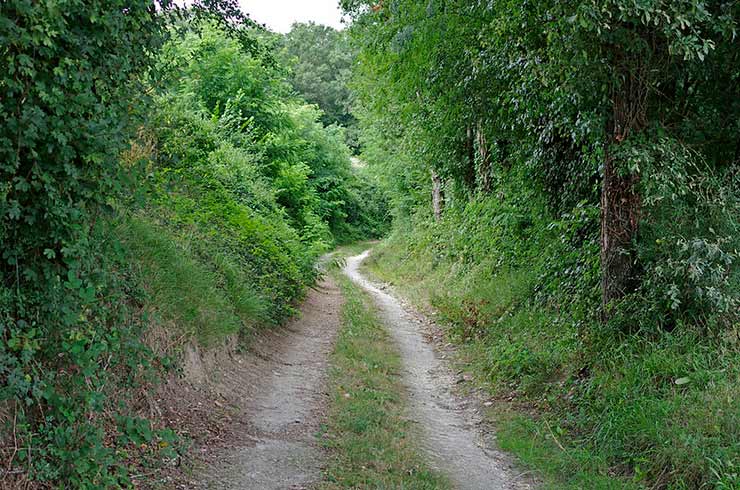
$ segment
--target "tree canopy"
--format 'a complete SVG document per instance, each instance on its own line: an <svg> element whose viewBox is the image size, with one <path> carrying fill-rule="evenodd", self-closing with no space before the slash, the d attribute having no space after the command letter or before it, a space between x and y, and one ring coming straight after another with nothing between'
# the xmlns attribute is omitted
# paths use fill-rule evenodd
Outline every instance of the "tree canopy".
<svg viewBox="0 0 740 490"><path fill-rule="evenodd" d="M631 467L649 487L680 488L736 484L723 460L738 453L730 435L719 439L684 419L680 430L671 425L687 413L691 397L705 397L712 406L725 406L706 384L690 394L670 394L655 373L654 383L640 383L635 373L665 372L703 357L711 369L723 370L738 352L723 341L739 322L740 126L738 37L739 3L728 1L694 0L680 1L584 0L574 1L346 0L341 3L353 20L351 36L359 51L353 79L364 159L385 184L392 201L396 231L378 262L389 261L389 280L429 282L431 300L454 325L453 332L476 346L474 364L498 383L510 383L536 403L545 398L557 408L560 422L613 465ZM657 428L697 441L697 451L663 451L661 437L639 438L639 417L648 413ZM665 371L654 367L648 359L664 359ZM728 387L722 375L711 382ZM642 407L639 414L619 406Z"/></svg>

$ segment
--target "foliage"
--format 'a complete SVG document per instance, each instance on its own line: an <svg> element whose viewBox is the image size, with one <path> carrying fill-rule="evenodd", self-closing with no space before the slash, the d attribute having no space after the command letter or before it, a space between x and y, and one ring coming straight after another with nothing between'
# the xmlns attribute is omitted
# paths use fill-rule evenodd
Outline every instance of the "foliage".
<svg viewBox="0 0 740 490"><path fill-rule="evenodd" d="M173 431L156 431L151 421L133 414L137 393L152 386L167 360L155 358L143 342L149 321L141 307L168 322L178 323L186 336L208 344L226 335L280 322L293 312L293 304L315 277L314 260L337 240L382 232L385 222L381 196L352 171L342 135L319 124L320 113L292 96L282 70L233 0L196 2L186 11L167 1L109 2L4 2L0 8L0 52L6 69L0 77L0 241L2 248L0 295L0 360L3 476L11 486L35 485L64 488L114 488L130 486L130 464L142 464L144 456L171 458ZM364 197L373 196L372 215L357 212Z"/></svg>
<svg viewBox="0 0 740 490"><path fill-rule="evenodd" d="M155 217L133 216L116 227L116 235L126 253L126 261L133 265L132 276L140 280L141 288L147 292L146 305L151 318L172 326L178 330L169 334L195 339L202 344L208 346L230 335L238 334L247 327L255 328L257 322L264 322L269 318L266 300L251 289L251 279L230 257L223 255L214 255L211 262L204 262L198 250L199 242L193 240L194 230L190 230L184 237L174 237L165 226L157 224Z"/></svg>
<svg viewBox="0 0 740 490"><path fill-rule="evenodd" d="M592 0L569 2L362 1L348 0L342 3L353 19L352 38L360 50L354 78L363 143L363 156L390 196L395 223L393 237L381 253L378 269L398 282L417 284L419 298L427 296L451 323L450 336L472 347L472 363L493 381L512 386L521 397L549 411L575 444L585 444L600 461L599 471L624 473L658 489L734 485L730 461L737 458L736 431L719 436L701 420L705 417L722 427L735 421L738 413L724 404L728 390L736 398L730 359L738 355L735 339L738 322L738 222L738 74L736 26L740 13L737 2ZM445 210L439 223L432 220L432 171L441 177ZM670 385L693 370L707 382ZM626 264L621 277L614 273L613 260Z"/></svg>
<svg viewBox="0 0 740 490"><path fill-rule="evenodd" d="M230 143L219 134L218 123L180 104L170 105L162 99L160 112L154 122L159 148L156 161L150 163L149 176L151 193L145 214L156 217L156 222L172 231L182 245L193 242L199 261L218 271L220 257L235 264L236 270L249 274L242 279L247 290L258 291L257 299L271 305L268 315L251 319L278 323L292 312L292 301L301 297L304 286L314 278L313 262L323 247L309 248L302 243L298 234L289 224L285 212L277 205L275 192L259 173L254 155ZM201 237L193 241L191 236Z"/></svg>
<svg viewBox="0 0 740 490"><path fill-rule="evenodd" d="M368 180L359 178L350 166L349 157L341 129L336 127L325 128L318 122L322 113L298 100L288 98L289 91L279 68L263 65L248 53L241 51L237 43L214 30L206 30L204 34L186 36L183 42L173 44L166 55L168 60L180 60L185 74L176 81L173 93L177 101L201 113L201 117L217 119L224 135L235 145L253 154L261 175L277 190L276 199L291 217L291 225L302 234L321 239L326 247L336 239L340 242L364 235L376 235L383 232L384 212L381 199L375 199L376 215L360 212L360 196L376 194ZM320 230L328 224L330 230Z"/></svg>
<svg viewBox="0 0 740 490"><path fill-rule="evenodd" d="M355 53L350 44L346 32L341 32L329 27L310 23L304 24L298 23L281 39L282 55L285 60L285 65L291 68L289 80L294 89L304 97L309 103L316 104L323 112L321 119L326 126L334 124L346 127L353 126L354 116L350 113L352 97L348 84Z"/></svg>
<svg viewBox="0 0 740 490"><path fill-rule="evenodd" d="M137 341L138 327L125 306L127 291L113 264L118 263L115 249L108 240L104 217L111 199L121 188L117 155L125 147L135 114L129 108L141 99L139 78L155 64L153 56L165 40L171 2L45 2L5 1L0 10L0 50L5 68L0 79L2 123L0 133L0 241L2 248L0 295L0 378L2 382L2 403L13 417L3 417L3 432L15 434L12 444L2 446L7 470L22 468L29 479L81 488L108 488L127 481L127 469L120 465L116 446L105 431L111 414L119 411L108 396L118 388L125 389L136 383L149 363L146 349Z"/></svg>

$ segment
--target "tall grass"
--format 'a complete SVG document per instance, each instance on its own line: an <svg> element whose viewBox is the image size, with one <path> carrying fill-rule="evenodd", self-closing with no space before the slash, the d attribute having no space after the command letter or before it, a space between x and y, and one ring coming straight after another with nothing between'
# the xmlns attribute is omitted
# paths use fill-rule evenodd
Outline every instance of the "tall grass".
<svg viewBox="0 0 740 490"><path fill-rule="evenodd" d="M440 229L417 229L410 233L398 233L375 249L367 265L376 276L397 285L412 301L435 309L447 327L448 337L461 345L462 360L494 397L502 401L494 406L500 426L499 442L546 476L553 488L655 488L683 490L705 488L740 489L740 326L731 327L718 336L689 326L672 330L658 329L650 333L615 330L585 316L575 314L567 292L560 292L561 302L550 301L554 296L541 295L546 254L536 252L516 266L502 267L495 259L495 245L491 245L492 254L479 253L466 259L445 238L450 231L466 225L453 223L442 224ZM465 236L470 243L485 243L485 235Z"/></svg>
<svg viewBox="0 0 740 490"><path fill-rule="evenodd" d="M186 238L176 235L146 216L139 215L129 217L117 227L117 233L128 260L132 265L136 283L140 284L147 294L145 309L160 320L175 325L182 335L196 340L204 345L209 345L228 336L248 331L256 326L265 315L265 301L250 288L244 271L239 269L230 259L222 254L217 254L204 260L202 255L197 253L194 241L204 239L196 235Z"/></svg>

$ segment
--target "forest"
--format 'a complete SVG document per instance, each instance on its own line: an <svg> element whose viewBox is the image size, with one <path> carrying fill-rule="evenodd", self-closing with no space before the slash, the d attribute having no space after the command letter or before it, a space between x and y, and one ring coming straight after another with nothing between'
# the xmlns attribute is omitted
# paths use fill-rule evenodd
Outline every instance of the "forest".
<svg viewBox="0 0 740 490"><path fill-rule="evenodd" d="M281 396L308 414L285 415L295 425L310 417L301 439L317 461L314 480L257 485L220 474L221 488L414 489L740 489L740 87L739 2L731 0L340 0L347 29L298 22L284 35L260 25L233 0L197 0L186 7L170 0L8 0L0 3L0 426L0 489L200 488L207 449L226 462L231 439L280 440L277 431L241 429L271 414L218 394L231 375L257 401ZM458 373L449 401L483 396L478 412L519 477L532 474L531 486L460 484L455 472L427 455L424 416L413 403L429 384L444 388L444 376L408 377L410 358L397 331L415 327L405 319L389 319L390 294L440 329L420 336L418 347L436 360L421 371ZM300 385L327 398L315 406L296 393ZM318 340L306 348L290 338L309 337L313 327ZM238 363L257 367L240 379ZM361 268L355 254L372 248ZM193 359L207 367L194 377Z"/></svg>

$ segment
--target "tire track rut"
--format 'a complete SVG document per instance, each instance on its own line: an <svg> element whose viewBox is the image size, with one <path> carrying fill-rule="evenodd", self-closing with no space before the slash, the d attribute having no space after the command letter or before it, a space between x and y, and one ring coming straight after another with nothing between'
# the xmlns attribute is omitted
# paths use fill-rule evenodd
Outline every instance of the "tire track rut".
<svg viewBox="0 0 740 490"><path fill-rule="evenodd" d="M374 285L359 272L360 264L369 255L369 250L362 254L348 259L345 272L353 281L372 295L382 318L400 349L404 367L402 375L409 394L408 417L420 423L423 448L428 456L431 464L449 478L457 490L522 490L534 488L533 483L514 467L510 456L497 449L479 428L482 421L475 411L453 394L455 379L448 367L439 359L433 347L423 336L425 326L393 296Z"/></svg>
<svg viewBox="0 0 740 490"><path fill-rule="evenodd" d="M284 335L264 352L254 355L260 361L256 369L250 369L255 363L247 363L246 368L232 374L222 384L228 387L244 387L245 391L237 396L242 400L239 415L246 429L244 433L239 435L240 446L218 455L217 460L209 463L202 476L201 488L211 490L296 490L310 488L322 479L323 454L315 435L324 416L324 408L327 403L326 383L328 360L339 328L342 297L338 287L329 279L325 279L317 288L310 291L301 308L301 314L286 326Z"/></svg>

